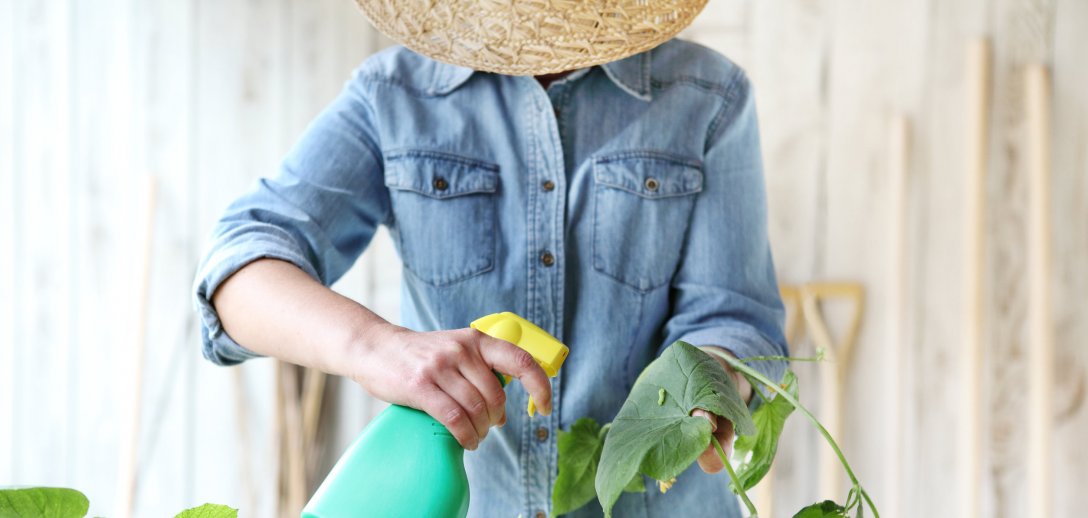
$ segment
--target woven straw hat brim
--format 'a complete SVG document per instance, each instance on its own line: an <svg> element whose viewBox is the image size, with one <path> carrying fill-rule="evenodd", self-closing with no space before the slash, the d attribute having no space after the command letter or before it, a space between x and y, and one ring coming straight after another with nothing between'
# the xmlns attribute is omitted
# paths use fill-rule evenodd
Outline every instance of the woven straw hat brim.
<svg viewBox="0 0 1088 518"><path fill-rule="evenodd" d="M478 70L510 75L539 75L577 69L617 60L651 49L668 40L690 24L706 5L707 0L356 0L367 17L381 32L414 51L437 60Z"/></svg>

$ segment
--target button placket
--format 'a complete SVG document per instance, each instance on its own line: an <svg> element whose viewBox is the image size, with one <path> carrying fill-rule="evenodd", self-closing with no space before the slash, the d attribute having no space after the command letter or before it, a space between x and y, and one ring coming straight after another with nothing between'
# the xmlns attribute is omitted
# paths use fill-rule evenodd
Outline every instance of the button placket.
<svg viewBox="0 0 1088 518"><path fill-rule="evenodd" d="M565 164L560 134L560 109L551 100L561 98L566 85L554 85L545 96L538 88L533 94L537 112L530 151L532 157L530 178L533 183L529 190L526 209L530 212L529 222L530 252L528 317L547 331L561 337L562 317L562 266L559 262L563 252L563 209L565 205ZM551 475L556 468L554 430L558 423L559 399L559 379L552 382L554 413L549 416L538 415L525 423L523 451L527 454L526 481L529 493L526 508L530 516L545 516L551 493Z"/></svg>

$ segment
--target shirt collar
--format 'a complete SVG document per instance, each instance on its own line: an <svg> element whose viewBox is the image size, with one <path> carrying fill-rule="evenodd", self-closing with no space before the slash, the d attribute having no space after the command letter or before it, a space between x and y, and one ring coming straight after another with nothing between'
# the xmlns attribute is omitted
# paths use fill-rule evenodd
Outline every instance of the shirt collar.
<svg viewBox="0 0 1088 518"><path fill-rule="evenodd" d="M609 79L625 92L641 100L648 101L652 100L651 69L652 59L651 55L652 49L618 60L599 65ZM467 81L476 72L469 68L435 61L436 65L430 92L437 95L445 95L455 90Z"/></svg>
<svg viewBox="0 0 1088 518"><path fill-rule="evenodd" d="M620 88L631 95L643 101L650 101L652 97L651 70L652 60L652 50L648 50L641 53L601 65L607 76Z"/></svg>

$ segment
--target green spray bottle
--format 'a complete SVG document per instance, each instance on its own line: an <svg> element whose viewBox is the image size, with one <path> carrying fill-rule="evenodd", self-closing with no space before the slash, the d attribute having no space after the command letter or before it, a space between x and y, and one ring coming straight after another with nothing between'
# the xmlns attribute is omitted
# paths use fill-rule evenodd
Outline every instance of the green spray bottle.
<svg viewBox="0 0 1088 518"><path fill-rule="evenodd" d="M464 450L444 426L424 412L399 405L391 405L372 421L339 460L302 511L302 518L391 517L466 517L469 503L469 488L463 460ZM568 353L567 347L543 330L516 314L506 312L489 315L472 322L471 327L491 336L514 344L530 353L550 377L556 376ZM531 397L527 408L530 415L535 414L535 407ZM509 376L499 376L504 385L510 381Z"/></svg>

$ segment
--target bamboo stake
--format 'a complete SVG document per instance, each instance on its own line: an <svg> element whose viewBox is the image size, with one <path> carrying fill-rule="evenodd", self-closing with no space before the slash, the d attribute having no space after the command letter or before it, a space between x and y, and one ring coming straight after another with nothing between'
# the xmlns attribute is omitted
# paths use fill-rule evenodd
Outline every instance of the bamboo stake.
<svg viewBox="0 0 1088 518"><path fill-rule="evenodd" d="M157 185L154 176L148 174L145 189L145 201L142 218L144 224L142 240L140 244L140 273L137 281L135 315L133 320L136 324L133 337L134 369L129 394L132 398L127 409L127 424L124 437L120 443L119 473L117 486L116 509L117 517L128 518L133 515L137 482L138 459L142 413L143 378L149 314L150 279L157 200Z"/></svg>
<svg viewBox="0 0 1088 518"><path fill-rule="evenodd" d="M815 344L824 350L833 368L833 373L821 377L821 405L825 427L834 437L841 438L844 427L843 413L845 380L860 330L860 325L864 312L864 290L859 283L810 283L801 287L802 314ZM824 498L840 500L845 496L843 489L843 478L838 460L830 448L820 449L819 467L820 495ZM829 299L844 299L850 302L853 310L844 337L837 343L832 337L821 308L821 302Z"/></svg>
<svg viewBox="0 0 1088 518"><path fill-rule="evenodd" d="M1053 332L1050 282L1052 265L1051 220L1050 210L1051 206L1051 88L1049 72L1044 65L1030 66L1026 72L1026 84L1029 138L1028 154L1029 176L1028 238L1028 255L1027 259L1029 290L1028 325L1029 331L1028 362L1028 435L1027 446L1028 468L1028 507L1035 516L1053 516L1049 487L1051 487L1053 408L1053 376L1054 336Z"/></svg>
<svg viewBox="0 0 1088 518"><path fill-rule="evenodd" d="M959 464L961 507L958 517L971 518L980 516L980 497L982 462L982 403L981 388L982 378L984 309L983 280L985 261L985 248L986 172L988 165L988 136L990 98L991 52L989 42L985 39L972 42L968 50L968 95L967 172L965 213L965 260L963 276L965 281L965 340L962 361L960 414L963 418L958 439L961 458Z"/></svg>
<svg viewBox="0 0 1088 518"><path fill-rule="evenodd" d="M891 392L891 401L888 425L891 430L890 453L891 459L886 464L886 477L889 497L885 504L889 516L902 516L901 504L903 453L905 449L903 429L905 421L903 415L906 409L904 384L906 380L902 374L908 365L908 341L904 338L907 332L908 278L905 264L907 252L907 224L908 214L907 201L911 127L908 118L901 116L892 119L890 134L889 159L889 218L892 238L889 261L890 293L888 337L889 352L885 355L887 359L886 376Z"/></svg>

